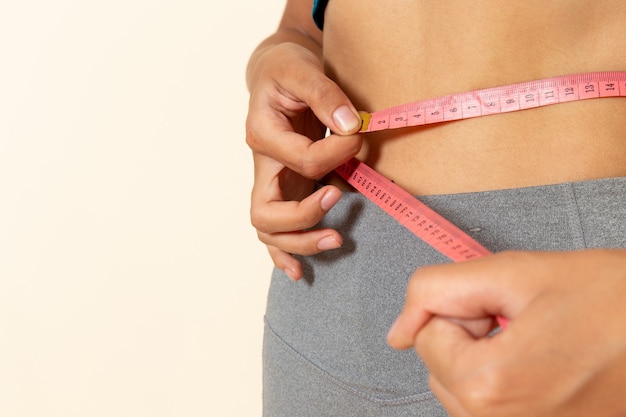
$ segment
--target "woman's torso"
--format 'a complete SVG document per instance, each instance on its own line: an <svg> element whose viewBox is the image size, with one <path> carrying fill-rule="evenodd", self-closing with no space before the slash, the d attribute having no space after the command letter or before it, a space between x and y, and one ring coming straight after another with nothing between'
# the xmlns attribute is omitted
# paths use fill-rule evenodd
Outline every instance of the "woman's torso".
<svg viewBox="0 0 626 417"><path fill-rule="evenodd" d="M382 3L371 0L331 0L326 10L324 32L324 57L327 71L345 90L359 109L373 111L412 101L483 88L573 73L626 70L626 54L622 52L626 42L626 4L620 0L581 1L567 0L513 2L502 0L486 2L393 0ZM583 101L506 114L428 126L387 131L368 135L359 157L414 194L439 194L520 187L626 175L626 98Z"/></svg>

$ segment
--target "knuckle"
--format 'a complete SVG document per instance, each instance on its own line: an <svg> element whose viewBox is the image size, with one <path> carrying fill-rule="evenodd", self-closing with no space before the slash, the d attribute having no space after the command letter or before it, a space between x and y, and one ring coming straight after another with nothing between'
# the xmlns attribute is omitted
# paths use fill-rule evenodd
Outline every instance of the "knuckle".
<svg viewBox="0 0 626 417"><path fill-rule="evenodd" d="M257 233L261 233L265 234L270 232L270 228L266 218L263 214L261 210L256 208L253 206L250 210L250 220L252 225L257 231Z"/></svg>
<svg viewBox="0 0 626 417"><path fill-rule="evenodd" d="M319 179L328 173L330 169L327 165L328 161L324 161L319 155L319 152L315 152L312 147L309 147L308 151L300 156L297 161L297 172L301 175L307 178L316 180Z"/></svg>
<svg viewBox="0 0 626 417"><path fill-rule="evenodd" d="M313 158L309 154L305 157L300 159L298 163L299 172L307 178L312 179L319 179L327 174L325 167L320 162Z"/></svg>
<svg viewBox="0 0 626 417"><path fill-rule="evenodd" d="M253 150L257 151L262 149L262 142L258 127L256 123L252 120L249 117L246 122L246 144Z"/></svg>
<svg viewBox="0 0 626 417"><path fill-rule="evenodd" d="M416 270L408 282L407 287L407 293L412 294L417 294L421 285L420 274L421 274L421 270Z"/></svg>
<svg viewBox="0 0 626 417"><path fill-rule="evenodd" d="M415 270L409 281L408 286L408 291L411 292L418 293L431 278L435 274L439 267L435 265L426 265L428 266L423 266Z"/></svg>
<svg viewBox="0 0 626 417"><path fill-rule="evenodd" d="M322 103L326 104L334 102L337 96L337 88L335 84L328 79L324 78L319 78L308 83L309 89L309 94L310 98L313 103Z"/></svg>

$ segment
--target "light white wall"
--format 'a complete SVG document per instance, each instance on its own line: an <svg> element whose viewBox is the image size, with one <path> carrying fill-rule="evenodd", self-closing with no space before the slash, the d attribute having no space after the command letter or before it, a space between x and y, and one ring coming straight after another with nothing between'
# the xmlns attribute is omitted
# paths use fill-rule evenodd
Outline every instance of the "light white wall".
<svg viewBox="0 0 626 417"><path fill-rule="evenodd" d="M69 0L0 0L0 417L221 416L260 416L260 359L263 309L271 265L248 220L248 201L252 178L251 157L243 139L247 100L243 71L250 52L278 23L284 1L148 0L73 1Z"/></svg>

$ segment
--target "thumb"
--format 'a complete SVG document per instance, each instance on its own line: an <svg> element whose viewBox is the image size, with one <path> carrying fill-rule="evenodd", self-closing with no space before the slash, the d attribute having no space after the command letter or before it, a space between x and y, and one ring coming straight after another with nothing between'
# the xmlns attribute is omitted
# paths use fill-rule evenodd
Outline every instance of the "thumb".
<svg viewBox="0 0 626 417"><path fill-rule="evenodd" d="M294 86L294 89L304 89L309 91L296 91L296 93L306 98L307 103L318 119L334 133L340 135L349 135L357 133L362 128L362 121L361 116L342 89L332 80L324 74L320 72L311 71L310 78L311 81L302 85Z"/></svg>
<svg viewBox="0 0 626 417"><path fill-rule="evenodd" d="M359 131L362 125L361 117L351 104L344 104L339 105L332 113L332 120L336 130L331 128L335 133L348 135L349 134L353 134Z"/></svg>
<svg viewBox="0 0 626 417"><path fill-rule="evenodd" d="M357 133L362 125L361 116L341 87L324 72L321 63L314 56L304 56L305 65L293 65L290 71L297 75L285 76L280 82L284 92L295 100L306 103L320 121L334 133L340 135L349 135Z"/></svg>
<svg viewBox="0 0 626 417"><path fill-rule="evenodd" d="M432 316L454 318L466 323L473 321L479 325L479 330L468 330L472 333L481 333L490 319L497 316L513 319L522 311L530 298L523 286L532 285L529 272L532 256L521 253L502 253L470 261L452 264L438 265L421 268L414 273L409 283L404 308L389 332L388 343L395 348L404 349L411 346L415 337ZM504 320L498 319L501 326L506 324Z"/></svg>

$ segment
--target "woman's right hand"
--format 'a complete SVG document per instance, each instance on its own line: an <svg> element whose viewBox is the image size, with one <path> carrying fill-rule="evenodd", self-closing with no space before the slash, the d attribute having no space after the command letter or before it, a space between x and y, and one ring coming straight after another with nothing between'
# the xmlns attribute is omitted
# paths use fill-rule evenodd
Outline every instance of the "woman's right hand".
<svg viewBox="0 0 626 417"><path fill-rule="evenodd" d="M251 60L248 75L250 97L246 128L246 141L253 152L255 171L254 183L251 198L251 220L260 240L267 245L273 263L295 281L302 277L302 265L292 254L310 255L341 246L342 240L338 232L331 229L312 229L341 197L341 192L337 187L328 185L316 190L316 181L355 155L361 147L362 137L355 134L361 126L360 117L343 91L325 75L319 57L310 49L292 41L258 48ZM324 138L327 127L334 133Z"/></svg>

